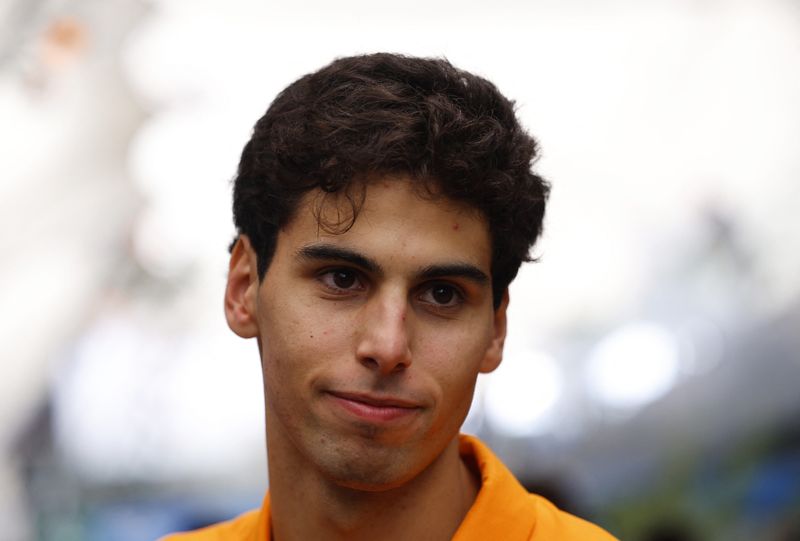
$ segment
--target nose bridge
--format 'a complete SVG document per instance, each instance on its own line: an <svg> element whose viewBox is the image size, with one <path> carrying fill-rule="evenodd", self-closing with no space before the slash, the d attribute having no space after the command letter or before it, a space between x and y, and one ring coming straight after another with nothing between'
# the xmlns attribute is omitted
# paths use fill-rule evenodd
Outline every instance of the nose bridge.
<svg viewBox="0 0 800 541"><path fill-rule="evenodd" d="M401 288L385 287L375 293L365 304L356 353L361 363L384 373L389 373L401 370L410 364L411 360L407 296Z"/></svg>

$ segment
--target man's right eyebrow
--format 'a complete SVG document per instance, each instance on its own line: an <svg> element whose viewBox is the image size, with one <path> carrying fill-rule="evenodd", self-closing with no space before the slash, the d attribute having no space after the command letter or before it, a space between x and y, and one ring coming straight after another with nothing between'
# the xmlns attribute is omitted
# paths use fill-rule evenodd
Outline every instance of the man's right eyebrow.
<svg viewBox="0 0 800 541"><path fill-rule="evenodd" d="M331 261L346 262L359 267L367 271L378 274L382 273L382 268L377 262L355 251L345 248L328 244L310 244L299 249L296 253L299 258L307 260L322 261Z"/></svg>

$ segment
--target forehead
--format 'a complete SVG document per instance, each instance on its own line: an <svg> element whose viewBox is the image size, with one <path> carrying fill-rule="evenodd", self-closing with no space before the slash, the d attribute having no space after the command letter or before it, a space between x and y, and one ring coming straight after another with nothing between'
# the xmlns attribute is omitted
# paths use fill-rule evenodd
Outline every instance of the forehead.
<svg viewBox="0 0 800 541"><path fill-rule="evenodd" d="M471 206L419 188L412 180L404 177L387 177L370 181L358 187L350 194L330 193L314 190L304 196L293 218L281 232L284 241L296 246L322 240L330 243L368 251L392 260L403 259L417 263L459 260L478 266L488 274L491 261L491 246L488 225L482 214ZM354 219L354 203L357 210Z"/></svg>

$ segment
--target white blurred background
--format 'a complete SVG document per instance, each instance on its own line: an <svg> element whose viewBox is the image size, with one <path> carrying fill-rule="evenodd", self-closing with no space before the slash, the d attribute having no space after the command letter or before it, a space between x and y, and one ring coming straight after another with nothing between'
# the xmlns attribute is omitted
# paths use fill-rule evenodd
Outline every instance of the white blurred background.
<svg viewBox="0 0 800 541"><path fill-rule="evenodd" d="M0 540L140 540L230 516L258 504L267 485L260 375L255 344L234 338L223 321L222 300L229 242L233 238L229 184L252 126L283 86L339 56L376 51L447 57L454 65L486 76L518 104L519 114L543 149L536 169L554 184L544 238L535 250L541 262L524 267L513 287L507 355L499 371L481 380L465 429L486 439L525 483L574 512L599 521L622 539L737 539L799 539L800 535L800 73L800 5L792 0L735 0L420 2L385 5L364 1L284 3L169 0L0 0L0 467Z"/></svg>

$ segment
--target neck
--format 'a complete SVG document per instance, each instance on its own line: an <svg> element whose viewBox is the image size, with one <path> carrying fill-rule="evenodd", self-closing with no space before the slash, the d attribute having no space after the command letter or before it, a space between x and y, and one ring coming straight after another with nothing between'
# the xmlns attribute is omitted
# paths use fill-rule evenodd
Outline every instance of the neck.
<svg viewBox="0 0 800 541"><path fill-rule="evenodd" d="M437 459L412 480L396 488L377 491L366 491L344 487L323 476L294 454L281 452L279 443L273 441L268 444L272 534L273 541L289 541L310 539L353 540L446 540L452 537L475 499L479 488L479 481L461 459L458 450L458 438L454 437Z"/></svg>

